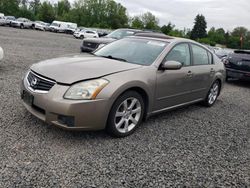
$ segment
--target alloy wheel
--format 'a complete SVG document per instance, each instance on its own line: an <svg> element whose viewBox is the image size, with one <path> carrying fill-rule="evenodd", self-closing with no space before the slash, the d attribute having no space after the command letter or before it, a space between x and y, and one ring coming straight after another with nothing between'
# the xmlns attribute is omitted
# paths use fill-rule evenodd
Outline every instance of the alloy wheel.
<svg viewBox="0 0 250 188"><path fill-rule="evenodd" d="M214 104L214 103L216 100L218 96L219 92L219 83L217 82L215 82L212 86L209 93L208 98L208 102L210 105Z"/></svg>
<svg viewBox="0 0 250 188"><path fill-rule="evenodd" d="M115 126L118 132L123 133L127 133L134 129L138 123L141 117L142 113L142 108L141 104L139 100L133 97L131 97L126 99L119 105L119 106L116 111L114 120Z"/></svg>

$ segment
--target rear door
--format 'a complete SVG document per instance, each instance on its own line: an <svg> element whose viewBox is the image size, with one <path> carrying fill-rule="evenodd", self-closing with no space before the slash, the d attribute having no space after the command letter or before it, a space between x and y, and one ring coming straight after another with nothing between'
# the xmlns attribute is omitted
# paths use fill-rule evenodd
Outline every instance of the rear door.
<svg viewBox="0 0 250 188"><path fill-rule="evenodd" d="M193 44L190 44L192 53L192 66L191 70L193 75L192 93L194 98L203 98L206 96L208 89L211 85L214 79L216 71L216 67L213 60L213 56L212 53L203 47L199 45L195 44L191 43Z"/></svg>

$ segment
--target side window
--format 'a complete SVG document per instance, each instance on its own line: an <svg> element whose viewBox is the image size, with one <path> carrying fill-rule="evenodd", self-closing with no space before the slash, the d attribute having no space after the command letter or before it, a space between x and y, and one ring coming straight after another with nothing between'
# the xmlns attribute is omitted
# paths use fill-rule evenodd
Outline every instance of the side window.
<svg viewBox="0 0 250 188"><path fill-rule="evenodd" d="M165 59L165 61L177 61L183 64L183 66L190 66L191 64L190 52L189 45L186 43L182 43L184 44L180 44L174 47L168 54Z"/></svg>
<svg viewBox="0 0 250 188"><path fill-rule="evenodd" d="M193 55L193 65L206 65L210 64L207 50L204 49L204 48L197 46L199 45L193 45L192 43L191 47L192 45Z"/></svg>

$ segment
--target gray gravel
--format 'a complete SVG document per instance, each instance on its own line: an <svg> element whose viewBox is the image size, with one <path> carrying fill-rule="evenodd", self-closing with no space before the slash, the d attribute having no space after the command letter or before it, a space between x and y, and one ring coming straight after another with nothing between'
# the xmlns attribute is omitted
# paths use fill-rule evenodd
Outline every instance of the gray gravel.
<svg viewBox="0 0 250 188"><path fill-rule="evenodd" d="M5 59L0 66L0 187L132 187L239 187L250 187L250 84L233 81L225 86L224 90L217 103L213 108L205 108L199 105L195 105L159 115L151 118L140 127L132 136L122 139L114 139L102 132L69 132L47 125L31 115L23 107L18 94L20 79L30 65L41 60L71 53L78 53L81 41L68 35L0 27L0 45L5 49Z"/></svg>

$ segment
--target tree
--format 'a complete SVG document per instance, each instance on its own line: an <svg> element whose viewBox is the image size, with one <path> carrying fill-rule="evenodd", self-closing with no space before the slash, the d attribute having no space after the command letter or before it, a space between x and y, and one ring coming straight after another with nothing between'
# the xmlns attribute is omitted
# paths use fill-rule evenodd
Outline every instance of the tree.
<svg viewBox="0 0 250 188"><path fill-rule="evenodd" d="M132 18L132 20L131 27L141 29L158 30L162 29L158 26L159 21L157 17L156 19L156 15L155 17L151 12L147 12L141 15L137 15Z"/></svg>
<svg viewBox="0 0 250 188"><path fill-rule="evenodd" d="M161 30L164 34L169 35L172 30L173 32L174 27L175 29L175 25L173 25L170 21L168 24L169 25L163 25L161 28Z"/></svg>
<svg viewBox="0 0 250 188"><path fill-rule="evenodd" d="M208 35L208 37L210 40L211 41L214 43L220 44L224 44L226 43L225 34L225 30L222 28L216 29L213 27L209 30Z"/></svg>
<svg viewBox="0 0 250 188"><path fill-rule="evenodd" d="M201 14L202 15L198 14L195 19L194 26L191 32L191 39L195 40L201 38L205 38L207 34L206 32L207 24L207 23L204 16Z"/></svg>
<svg viewBox="0 0 250 188"><path fill-rule="evenodd" d="M144 28L146 29L155 30L159 30L159 25L158 27L159 19L150 12L147 12L143 14L141 19L142 19L143 24L144 22Z"/></svg>
<svg viewBox="0 0 250 188"><path fill-rule="evenodd" d="M30 5L30 10L36 17L38 14L39 9L41 5L41 4L40 0L33 0L32 2L31 0L29 7Z"/></svg>
<svg viewBox="0 0 250 188"><path fill-rule="evenodd" d="M19 0L0 0L0 12L5 14L6 15L12 15L17 16L19 9Z"/></svg>
<svg viewBox="0 0 250 188"><path fill-rule="evenodd" d="M44 1L40 7L38 13L38 18L43 21L51 23L53 20L54 22L56 15L55 17L55 12L53 6L48 2Z"/></svg>
<svg viewBox="0 0 250 188"><path fill-rule="evenodd" d="M133 28L140 29L144 29L144 24L140 17L138 16L134 16L132 19L131 27Z"/></svg>
<svg viewBox="0 0 250 188"><path fill-rule="evenodd" d="M62 20L66 20L65 18L69 12L71 8L70 2L67 0L62 0L58 2L57 5L57 9L56 11L57 15L57 19Z"/></svg>

